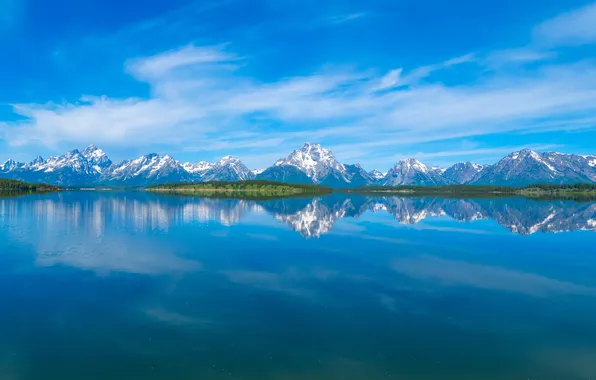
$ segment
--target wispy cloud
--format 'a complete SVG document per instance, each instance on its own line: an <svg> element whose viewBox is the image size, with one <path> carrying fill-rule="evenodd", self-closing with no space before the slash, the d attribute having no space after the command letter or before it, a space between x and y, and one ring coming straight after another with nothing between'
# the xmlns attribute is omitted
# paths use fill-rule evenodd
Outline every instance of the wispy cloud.
<svg viewBox="0 0 596 380"><path fill-rule="evenodd" d="M515 151L518 151L524 149L530 149L540 151L560 148L562 145L554 144L528 144L530 145L512 146L508 146L493 148L483 148L475 149L457 150L439 151L427 153L421 152L403 154L405 155L394 156L395 160L410 157L420 159L452 157L467 157L474 156L474 157L486 155L505 155Z"/></svg>
<svg viewBox="0 0 596 380"><path fill-rule="evenodd" d="M350 13L348 14L338 15L330 17L329 19L331 23L338 24L356 20L364 17L368 14L364 13Z"/></svg>
<svg viewBox="0 0 596 380"><path fill-rule="evenodd" d="M569 12L549 20L537 26L534 32L534 36L539 43L547 45L575 45L596 43L596 3L592 3L580 8Z"/></svg>
<svg viewBox="0 0 596 380"><path fill-rule="evenodd" d="M223 50L223 46L215 47L198 47L191 45L172 51L163 53L150 57L130 61L128 65L131 72L138 77L144 79L160 78L170 73L174 70L184 68L195 68L200 65L205 66L212 64L217 64L230 63L241 59Z"/></svg>
<svg viewBox="0 0 596 380"><path fill-rule="evenodd" d="M514 48L485 53L470 53L432 64L412 68L398 67L384 73L374 69L360 69L331 65L306 75L285 77L264 81L250 75L250 66L258 57L244 57L235 53L233 43L201 46L193 44L151 56L129 59L123 70L152 89L148 98L119 98L84 96L77 103L13 104L14 111L22 120L0 123L1 136L14 147L33 143L51 145L66 143L77 146L91 142L113 146L151 146L157 141L181 151L212 151L240 149L259 167L268 164L257 159L260 149L277 147L276 151L292 148L305 141L321 142L331 146L340 159L359 161L383 154L387 157L412 149L403 148L410 144L503 133L535 133L569 128L568 121L572 121L574 130L592 128L595 123L585 116L596 112L596 64L589 60L567 62L555 60L557 51L534 48ZM536 38L591 41L593 28L589 22L596 8L589 6L546 22L535 29ZM465 68L472 79L455 84L440 80L446 75ZM360 12L337 18L347 22L364 16ZM447 157L444 151L423 153L427 157ZM583 26L564 30L565 25L576 22Z"/></svg>

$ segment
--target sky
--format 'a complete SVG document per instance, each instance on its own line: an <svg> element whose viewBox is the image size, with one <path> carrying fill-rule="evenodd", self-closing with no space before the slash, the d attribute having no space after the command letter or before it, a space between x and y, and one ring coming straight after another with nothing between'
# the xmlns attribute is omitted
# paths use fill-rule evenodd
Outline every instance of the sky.
<svg viewBox="0 0 596 380"><path fill-rule="evenodd" d="M459 161L491 163L516 150L527 148L539 151L596 154L596 2L573 0L367 0L224 0L220 1L156 0L135 1L125 0L0 0L0 163L10 158L26 162L38 155L45 157L94 144L105 150L115 162L149 153L169 154L181 161L213 161L225 155L235 155L252 168L265 168L306 142L319 143L330 149L342 163L361 163L367 169L386 170L401 158L414 157L430 165L446 166Z"/></svg>

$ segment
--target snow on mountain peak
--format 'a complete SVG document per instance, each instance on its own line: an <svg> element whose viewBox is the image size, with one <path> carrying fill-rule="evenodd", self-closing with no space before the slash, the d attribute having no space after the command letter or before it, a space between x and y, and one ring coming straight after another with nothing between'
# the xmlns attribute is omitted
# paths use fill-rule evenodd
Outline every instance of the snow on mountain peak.
<svg viewBox="0 0 596 380"><path fill-rule="evenodd" d="M80 153L93 167L98 173L102 173L106 169L112 165L112 161L102 149L96 147L95 145L91 144L85 149Z"/></svg>
<svg viewBox="0 0 596 380"><path fill-rule="evenodd" d="M417 160L412 158L406 158L408 159L403 159L398 162L395 166L396 167L403 167L407 169L411 169L420 171L424 173L428 173L430 170L428 166Z"/></svg>
<svg viewBox="0 0 596 380"><path fill-rule="evenodd" d="M373 179L377 180L381 179L385 177L385 173L383 173L376 169L375 169L370 172L369 173L369 174Z"/></svg>
<svg viewBox="0 0 596 380"><path fill-rule="evenodd" d="M253 173L238 159L232 156L225 156L209 167L210 168L201 174L201 179L204 181L213 181L217 180L230 181L253 179L254 177Z"/></svg>
<svg viewBox="0 0 596 380"><path fill-rule="evenodd" d="M86 159L99 158L105 156L106 156L106 154L102 149L98 148L93 145L91 145L81 152L81 153Z"/></svg>
<svg viewBox="0 0 596 380"><path fill-rule="evenodd" d="M189 173L194 174L199 174L208 170L213 166L213 164L209 162L205 161L201 161L197 163L186 162L181 164L184 169Z"/></svg>
<svg viewBox="0 0 596 380"><path fill-rule="evenodd" d="M224 165L232 163L239 163L240 161L240 160L230 155L228 155L223 157L218 161L217 161L216 165Z"/></svg>
<svg viewBox="0 0 596 380"><path fill-rule="evenodd" d="M439 166L434 166L430 168L432 169L430 170L432 170L442 175L447 169L448 168L443 168Z"/></svg>
<svg viewBox="0 0 596 380"><path fill-rule="evenodd" d="M28 164L31 166L42 164L42 163L46 161L40 156L38 156Z"/></svg>
<svg viewBox="0 0 596 380"><path fill-rule="evenodd" d="M9 159L4 164L0 166L0 171L6 172L11 171L24 166L22 163Z"/></svg>
<svg viewBox="0 0 596 380"><path fill-rule="evenodd" d="M306 143L299 149L294 151L286 158L278 160L274 165L277 166L287 165L296 167L305 173L316 182L321 178L329 174L329 170L335 170L343 174L346 170L345 166L339 163L329 149L324 148L318 144Z"/></svg>

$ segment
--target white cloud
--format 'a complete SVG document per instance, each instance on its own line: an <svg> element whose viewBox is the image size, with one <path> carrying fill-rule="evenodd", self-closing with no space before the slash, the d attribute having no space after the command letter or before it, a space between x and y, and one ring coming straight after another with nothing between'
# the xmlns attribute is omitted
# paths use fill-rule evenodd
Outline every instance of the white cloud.
<svg viewBox="0 0 596 380"><path fill-rule="evenodd" d="M366 16L366 13L349 13L351 14L346 14L342 15L334 16L330 18L330 21L335 24L345 23L346 22L355 20Z"/></svg>
<svg viewBox="0 0 596 380"><path fill-rule="evenodd" d="M548 45L575 45L596 43L596 3L592 3L586 6L561 15L552 19L548 20L537 27L534 32L536 40L540 43Z"/></svg>
<svg viewBox="0 0 596 380"><path fill-rule="evenodd" d="M198 47L191 45L176 50L141 59L132 60L129 64L129 70L135 75L141 78L159 78L178 68L191 67L195 67L198 65L203 65L227 63L233 62L239 60L239 58L227 53L220 47Z"/></svg>
<svg viewBox="0 0 596 380"><path fill-rule="evenodd" d="M488 65L497 68L504 65L511 65L544 61L552 59L556 57L558 53L551 51L546 51L534 48L528 48L522 48L501 50L492 52L486 57L485 62Z"/></svg>
<svg viewBox="0 0 596 380"><path fill-rule="evenodd" d="M530 149L540 151L557 148L561 145L553 144L535 144L531 145L509 146L494 148L486 148L472 149L458 150L440 151L428 153L421 152L402 155L393 157L397 160L404 158L414 158L421 159L447 157L464 157L486 155L490 154L493 155L505 155L515 151L518 151L524 149Z"/></svg>
<svg viewBox="0 0 596 380"><path fill-rule="evenodd" d="M490 134L514 132L532 133L572 128L576 130L594 127L585 116L596 112L596 65L590 60L564 64L553 58L558 52L535 48L507 49L481 55L474 53L411 69L399 68L380 75L373 70L360 70L330 66L309 75L282 77L264 82L247 75L245 69L253 59L241 58L231 51L231 45L203 46L192 45L148 57L133 59L126 63L127 72L150 86L151 94L148 98L117 99L105 97L83 97L78 103L18 104L14 106L15 113L23 117L21 121L0 123L0 133L11 146L22 146L30 143L77 146L91 142L108 146L125 145L131 147L151 146L158 142L180 151L210 151L244 149L258 167L271 163L257 160L256 150L275 146L281 151L306 141L316 141L331 145L338 157L359 161L384 148L395 154L396 147L417 143ZM584 20L592 8L588 7L544 23L539 29L541 36L570 19ZM465 65L476 78L457 84L440 82L441 75Z"/></svg>
<svg viewBox="0 0 596 380"><path fill-rule="evenodd" d="M404 69L400 68L398 69L392 70L384 76L381 78L380 83L377 89L377 90L381 90L391 88L397 86L399 82L403 70Z"/></svg>

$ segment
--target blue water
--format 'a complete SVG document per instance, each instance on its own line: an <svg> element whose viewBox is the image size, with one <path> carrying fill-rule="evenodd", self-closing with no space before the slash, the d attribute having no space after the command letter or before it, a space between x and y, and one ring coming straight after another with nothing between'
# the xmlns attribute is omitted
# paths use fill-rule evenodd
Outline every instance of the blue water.
<svg viewBox="0 0 596 380"><path fill-rule="evenodd" d="M79 192L0 198L0 379L456 379L596 379L596 203L515 199L470 200L425 198L375 198L332 196L322 198L263 201L221 200L155 195L140 192Z"/></svg>

